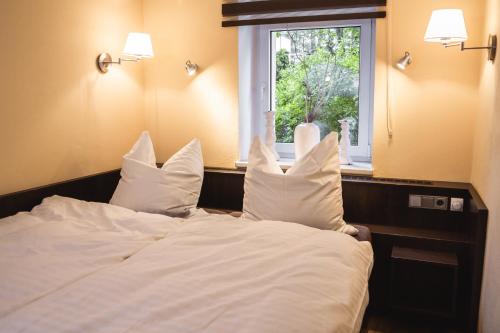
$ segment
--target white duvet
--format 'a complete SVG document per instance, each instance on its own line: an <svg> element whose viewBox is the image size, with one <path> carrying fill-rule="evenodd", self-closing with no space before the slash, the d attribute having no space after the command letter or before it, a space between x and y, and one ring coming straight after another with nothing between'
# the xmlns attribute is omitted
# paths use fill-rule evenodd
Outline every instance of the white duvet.
<svg viewBox="0 0 500 333"><path fill-rule="evenodd" d="M347 235L332 231L323 231L297 224L271 221L247 222L228 216L211 215L199 213L186 220L173 219L159 215L141 214L109 205L87 203L75 200L56 197L47 200L30 214L20 214L0 222L0 332L357 332L367 303L367 284L373 258L370 243L359 242Z"/></svg>

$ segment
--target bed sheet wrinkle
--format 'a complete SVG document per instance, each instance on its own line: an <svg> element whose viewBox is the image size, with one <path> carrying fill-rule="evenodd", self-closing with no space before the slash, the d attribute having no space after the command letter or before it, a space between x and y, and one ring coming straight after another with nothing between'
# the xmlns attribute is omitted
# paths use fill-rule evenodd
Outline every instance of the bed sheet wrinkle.
<svg viewBox="0 0 500 333"><path fill-rule="evenodd" d="M164 238L147 246L126 261L105 268L59 290L0 319L0 328L15 333L25 329L29 332L60 332L77 331L114 333L119 332L236 332L240 333L255 332L271 333L280 332L354 332L357 326L357 309L364 309L369 271L373 256L370 246L337 232L321 231L295 224L269 221L244 223L230 217L197 216L181 223Z"/></svg>
<svg viewBox="0 0 500 333"><path fill-rule="evenodd" d="M0 318L17 311L55 292L104 269L119 264L174 230L181 222L163 215L143 214L105 204L85 202L73 199L54 196L46 199L29 213L21 213L0 221Z"/></svg>
<svg viewBox="0 0 500 333"><path fill-rule="evenodd" d="M156 234L160 236L164 234L177 224L181 223L183 219L178 219L159 214L153 214L137 212L121 207L108 204L82 201L74 199L57 196L53 196L43 200L42 204L34 208L32 213L50 220L61 220L67 222L71 220L83 225L93 226L100 230L104 230L120 232L128 232L140 234Z"/></svg>

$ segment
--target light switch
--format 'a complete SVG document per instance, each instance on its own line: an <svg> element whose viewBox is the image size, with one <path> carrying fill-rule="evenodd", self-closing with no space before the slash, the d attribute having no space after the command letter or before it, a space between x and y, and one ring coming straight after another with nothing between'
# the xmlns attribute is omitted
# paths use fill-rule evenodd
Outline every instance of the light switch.
<svg viewBox="0 0 500 333"><path fill-rule="evenodd" d="M450 205L450 210L452 211L459 212L463 212L464 206L464 199L462 198L451 198Z"/></svg>
<svg viewBox="0 0 500 333"><path fill-rule="evenodd" d="M409 207L415 207L415 208L423 206L422 205L422 197L417 195L410 195L409 200Z"/></svg>

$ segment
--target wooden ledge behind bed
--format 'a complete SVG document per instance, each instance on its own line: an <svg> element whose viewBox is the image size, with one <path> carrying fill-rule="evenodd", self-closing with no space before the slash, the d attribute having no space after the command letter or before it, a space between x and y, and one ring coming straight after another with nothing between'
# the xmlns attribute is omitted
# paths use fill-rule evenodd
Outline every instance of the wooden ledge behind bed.
<svg viewBox="0 0 500 333"><path fill-rule="evenodd" d="M391 250L395 246L432 249L438 251L451 251L457 254L460 274L456 316L448 320L461 331L476 332L480 297L488 210L472 185L467 183L459 183L386 179L357 176L343 176L342 182L345 220L356 225L361 225L371 230L372 244L375 254L375 264L370 281L370 308L386 312L390 307L390 288L388 284L391 277ZM46 197L54 195L65 196L88 201L109 202L120 177L120 169L90 176L0 196L0 218L10 216L22 211L29 211ZM199 207L235 211L242 211L243 195L244 172L239 170L206 169L202 190L199 202ZM428 195L463 198L465 203L464 212L455 212L408 208L408 199L410 194Z"/></svg>
<svg viewBox="0 0 500 333"><path fill-rule="evenodd" d="M361 241L367 241L371 243L372 239L371 236L371 232L369 228L365 226L359 225L354 225L358 230L358 234L355 236L353 236L356 240ZM230 215L234 217L241 217L242 213L241 211L224 210L207 208L203 208L207 213L213 214Z"/></svg>

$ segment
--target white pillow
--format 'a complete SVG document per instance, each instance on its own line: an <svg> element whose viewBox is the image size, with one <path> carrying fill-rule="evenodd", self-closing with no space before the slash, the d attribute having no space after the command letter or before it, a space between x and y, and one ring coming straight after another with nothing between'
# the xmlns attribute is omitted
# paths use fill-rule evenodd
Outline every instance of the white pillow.
<svg viewBox="0 0 500 333"><path fill-rule="evenodd" d="M131 150L123 157L123 161L120 181L110 202L112 204L143 212L177 215L187 214L189 210L196 207L200 195L204 172L204 167L200 142L196 139L192 141L168 160L160 170L156 165L156 159L152 142L148 132L143 132Z"/></svg>
<svg viewBox="0 0 500 333"><path fill-rule="evenodd" d="M272 152L257 137L253 142L249 156L249 161L245 177L245 189L243 210L245 218L256 220L273 220L298 223L321 229L334 230L356 235L357 230L353 227L346 224L343 219L343 208L341 178L338 150L338 138L337 133L333 132L299 160L284 174L276 161Z"/></svg>

